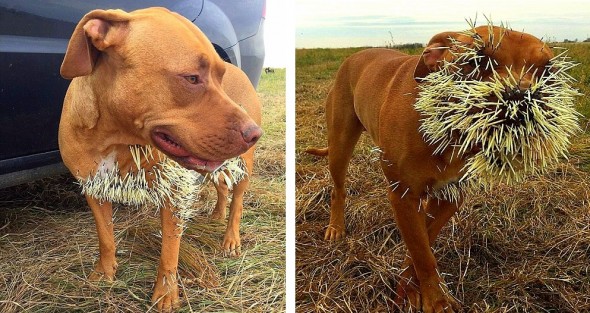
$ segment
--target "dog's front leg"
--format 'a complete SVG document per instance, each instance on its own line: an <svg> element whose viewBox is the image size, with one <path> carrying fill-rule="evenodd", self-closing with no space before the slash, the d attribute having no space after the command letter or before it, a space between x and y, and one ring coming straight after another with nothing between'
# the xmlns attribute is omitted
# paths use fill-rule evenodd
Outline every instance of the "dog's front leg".
<svg viewBox="0 0 590 313"><path fill-rule="evenodd" d="M254 149L252 148L242 155L243 160L245 164L247 175L235 185L232 191L232 199L230 205L230 210L227 228L224 236L223 247L225 252L232 256L239 256L241 252L240 226L243 210L244 195L250 184L250 178L253 172L254 160Z"/></svg>
<svg viewBox="0 0 590 313"><path fill-rule="evenodd" d="M437 312L454 312L452 304L445 291L442 287L437 268L437 263L433 253L430 247L430 241L426 219L426 214L424 209L419 210L420 203L421 199L410 191L399 192L393 191L389 191L388 196L394 210L395 219L412 260L418 281L414 284L419 287L419 291L415 289L406 290L406 296L410 303L411 307L419 309L426 313Z"/></svg>
<svg viewBox="0 0 590 313"><path fill-rule="evenodd" d="M92 281L101 281L99 280L113 281L115 277L117 266L116 258L115 256L116 248L114 238L114 227L112 219L112 203L108 202L102 202L90 196L86 195L87 201L92 211L94 217L99 243L99 259L95 266L94 271L89 275L88 279Z"/></svg>
<svg viewBox="0 0 590 313"><path fill-rule="evenodd" d="M230 213L228 222L221 247L224 255L232 257L239 256L241 253L240 238L239 230L243 207L243 196L248 184L248 177L245 177L236 185L232 191L232 200L230 206ZM222 179L215 186L217 190L218 196L215 210L212 213L211 218L223 221L225 217L226 213L225 207L227 203L228 192L228 187Z"/></svg>
<svg viewBox="0 0 590 313"><path fill-rule="evenodd" d="M223 179L220 179L218 183L214 184L217 192L217 200L216 205L214 209L211 214L210 218L214 220L224 221L226 216L226 212L227 198L229 193L229 189L227 185Z"/></svg>
<svg viewBox="0 0 590 313"><path fill-rule="evenodd" d="M243 197L245 190L247 187L247 182L245 182L248 178L246 177L237 184L232 191L232 200L230 206L230 213L228 222L221 247L224 255L232 257L239 256L241 253L239 227L242 214L243 204ZM211 218L222 221L225 220L227 199L229 192L228 187L222 178L215 185L218 197L215 209L211 214Z"/></svg>
<svg viewBox="0 0 590 313"><path fill-rule="evenodd" d="M175 216L170 206L166 205L160 209L162 236L162 243L160 261L158 268L157 277L152 298L152 303L156 303L157 310L167 312L179 307L179 292L177 278L177 270L181 237L182 233L181 220Z"/></svg>
<svg viewBox="0 0 590 313"><path fill-rule="evenodd" d="M243 210L244 195L249 186L253 169L254 149L250 149L241 156L245 164L247 175L234 186L232 190L232 198L230 206L230 212L227 227L224 236L222 247L224 254L231 257L240 256L241 252L240 226ZM224 220L226 212L225 207L227 202L228 188L223 179L220 179L218 184L215 185L217 191L218 197L215 209L212 213L211 218L214 219Z"/></svg>
<svg viewBox="0 0 590 313"><path fill-rule="evenodd" d="M444 226L455 213L462 203L462 198L455 202L430 198L426 205L426 225L428 230L428 234L431 248L434 243L438 235ZM418 292L420 287L418 283L416 272L412 260L408 255L403 264L404 271L400 274L401 278L396 290L397 296L395 302L402 307L408 297L407 293ZM460 305L450 294L444 285L441 285L452 307L457 310L460 309Z"/></svg>

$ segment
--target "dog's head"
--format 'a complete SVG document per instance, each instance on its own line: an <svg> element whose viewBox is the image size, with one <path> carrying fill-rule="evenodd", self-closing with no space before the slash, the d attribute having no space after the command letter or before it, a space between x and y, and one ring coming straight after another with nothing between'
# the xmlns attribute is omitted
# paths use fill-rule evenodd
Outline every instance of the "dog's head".
<svg viewBox="0 0 590 313"><path fill-rule="evenodd" d="M96 10L89 13L80 21L71 38L61 69L61 74L66 78L85 77L92 85L99 107L92 107L96 112L94 119L83 124L92 127L101 121L121 126L121 131L132 132L146 144L152 144L185 167L192 169L213 170L226 159L240 155L252 146L262 134L261 130L244 109L229 98L222 88L222 80L227 67L204 34L188 20L163 8L150 8L129 13L119 10Z"/></svg>
<svg viewBox="0 0 590 313"><path fill-rule="evenodd" d="M577 114L573 107L573 100L578 92L570 86L573 79L565 72L574 65L563 53L556 57L544 42L528 34L490 25L478 27L464 32L446 32L434 36L425 49L415 71L420 93L415 107L423 116L421 130L427 142L436 146L435 154L452 149L454 155L462 157L466 160L465 178L477 176L481 181L518 181L528 174L539 172L567 151L569 136L578 130Z"/></svg>

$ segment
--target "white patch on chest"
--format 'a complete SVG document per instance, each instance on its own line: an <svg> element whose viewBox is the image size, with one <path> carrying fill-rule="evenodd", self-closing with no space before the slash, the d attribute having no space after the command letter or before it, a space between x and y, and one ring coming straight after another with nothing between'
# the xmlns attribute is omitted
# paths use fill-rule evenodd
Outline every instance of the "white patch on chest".
<svg viewBox="0 0 590 313"><path fill-rule="evenodd" d="M111 153L101 160L97 168L96 175L106 176L110 171L111 173L114 169L118 168L117 161L116 157L117 155L116 151L112 151Z"/></svg>

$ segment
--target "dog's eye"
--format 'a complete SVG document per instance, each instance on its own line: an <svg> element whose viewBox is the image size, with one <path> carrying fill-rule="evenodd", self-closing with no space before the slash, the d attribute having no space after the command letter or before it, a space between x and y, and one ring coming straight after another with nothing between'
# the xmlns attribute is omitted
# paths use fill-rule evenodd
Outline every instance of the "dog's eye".
<svg viewBox="0 0 590 313"><path fill-rule="evenodd" d="M202 81L198 75L188 75L183 77L191 84L198 84L202 82Z"/></svg>
<svg viewBox="0 0 590 313"><path fill-rule="evenodd" d="M556 70L552 62L550 60L546 65L544 70L542 76L546 77L552 75Z"/></svg>
<svg viewBox="0 0 590 313"><path fill-rule="evenodd" d="M476 55L471 58L468 62L468 65L474 68L475 68L479 67L483 65L485 66L486 65L488 60L487 56L482 52L484 51L479 50Z"/></svg>

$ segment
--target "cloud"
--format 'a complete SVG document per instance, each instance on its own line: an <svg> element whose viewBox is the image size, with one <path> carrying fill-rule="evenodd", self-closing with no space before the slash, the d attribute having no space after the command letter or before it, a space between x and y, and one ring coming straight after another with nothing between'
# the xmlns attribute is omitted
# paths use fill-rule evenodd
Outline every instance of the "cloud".
<svg viewBox="0 0 590 313"><path fill-rule="evenodd" d="M477 19L479 25L485 24L484 12L497 24L504 22L517 30L524 30L536 36L560 40L577 38L582 40L590 36L590 6L583 0L561 0L558 5L555 1L537 0L533 6L529 2L509 0L498 0L493 2L469 1L456 1L452 3L441 1L400 0L395 2L371 0L367 1L341 1L327 0L323 1L297 0L296 39L296 47L338 47L383 45L392 38L397 43L420 42L425 43L436 33L449 30L462 30L468 28L465 18Z"/></svg>

